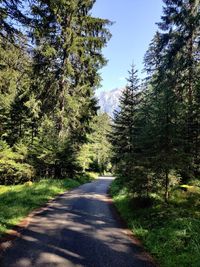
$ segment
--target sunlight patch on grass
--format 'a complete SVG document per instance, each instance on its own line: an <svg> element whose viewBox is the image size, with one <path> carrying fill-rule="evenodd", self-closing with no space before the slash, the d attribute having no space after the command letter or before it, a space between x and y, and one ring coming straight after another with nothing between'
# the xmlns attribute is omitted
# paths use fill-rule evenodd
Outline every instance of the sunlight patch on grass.
<svg viewBox="0 0 200 267"><path fill-rule="evenodd" d="M111 193L113 196L114 202L122 216L126 221L129 227L132 231L143 243L145 247L158 261L162 267L175 267L179 266L184 267L200 267L200 212L199 197L200 199L199 188L192 187L187 192L178 190L173 192L171 196L171 201L168 206L163 202L161 200L159 196L154 196L155 202L152 207L143 209L135 209L132 205L132 201L125 190L121 190L122 186L118 184L116 179L111 186Z"/></svg>
<svg viewBox="0 0 200 267"><path fill-rule="evenodd" d="M31 211L39 207L43 204L49 200L54 198L55 196L68 190L76 187L88 181L85 177L81 181L81 176L78 180L66 179L62 180L48 179L44 179L38 182L30 184L19 185L9 186L0 186L0 236L5 233L9 229L10 229L15 225L22 219L28 215Z"/></svg>

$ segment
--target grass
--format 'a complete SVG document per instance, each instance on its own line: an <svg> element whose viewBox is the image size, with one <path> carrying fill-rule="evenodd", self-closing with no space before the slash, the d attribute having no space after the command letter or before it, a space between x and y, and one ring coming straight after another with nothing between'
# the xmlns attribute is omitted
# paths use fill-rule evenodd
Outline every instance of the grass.
<svg viewBox="0 0 200 267"><path fill-rule="evenodd" d="M167 206L158 195L154 195L154 205L149 208L141 209L133 208L133 202L128 195L125 189L121 189L122 187L116 179L111 186L111 193L113 196L114 201L123 218L126 220L129 227L135 235L142 241L144 246L159 263L161 267L200 267L200 188L192 186L186 191L179 189L174 190L171 194L171 200Z"/></svg>
<svg viewBox="0 0 200 267"><path fill-rule="evenodd" d="M32 211L56 196L57 195L69 190L89 181L94 178L94 174L91 175L87 174L82 177L78 177L77 180L67 179L62 180L48 179L43 179L38 182L30 183L29 182L23 185L4 186L0 186L0 237L10 229L17 224Z"/></svg>

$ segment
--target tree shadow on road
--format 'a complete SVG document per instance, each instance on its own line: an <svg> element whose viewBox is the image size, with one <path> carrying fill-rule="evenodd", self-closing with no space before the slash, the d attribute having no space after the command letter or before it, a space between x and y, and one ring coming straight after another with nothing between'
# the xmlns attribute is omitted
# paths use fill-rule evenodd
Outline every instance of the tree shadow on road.
<svg viewBox="0 0 200 267"><path fill-rule="evenodd" d="M45 210L35 215L27 229L23 229L21 238L16 239L12 247L6 250L3 255L0 265L2 267L45 267L49 266L56 267L80 266L93 267L144 267L142 266L150 267L155 266L146 254L141 246L140 246L124 234L122 226L115 218L112 205L106 200L106 194L102 193L97 194L95 190L82 193L79 189L62 196L54 202Z"/></svg>

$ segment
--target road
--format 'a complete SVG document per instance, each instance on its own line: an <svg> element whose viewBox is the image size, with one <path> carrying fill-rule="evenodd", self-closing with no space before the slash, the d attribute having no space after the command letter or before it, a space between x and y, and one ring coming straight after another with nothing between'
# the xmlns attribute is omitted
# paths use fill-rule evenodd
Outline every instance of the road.
<svg viewBox="0 0 200 267"><path fill-rule="evenodd" d="M113 178L100 178L94 182L83 185L76 189L66 193L55 200L44 210L32 217L27 228L22 231L22 235L14 241L13 245L5 251L0 262L0 267L70 267L74 266L97 267L152 267L154 266L148 259L140 246L137 245L131 237L126 234L124 229L117 217L114 211L113 205L108 201L107 190Z"/></svg>

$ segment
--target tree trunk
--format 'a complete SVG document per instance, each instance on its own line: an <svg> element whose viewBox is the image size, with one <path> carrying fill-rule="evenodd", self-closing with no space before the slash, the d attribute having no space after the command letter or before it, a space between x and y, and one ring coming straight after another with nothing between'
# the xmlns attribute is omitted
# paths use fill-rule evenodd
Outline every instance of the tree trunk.
<svg viewBox="0 0 200 267"><path fill-rule="evenodd" d="M168 203L169 199L169 172L167 169L165 172L165 202Z"/></svg>

